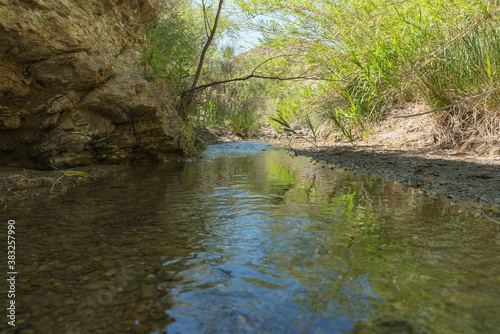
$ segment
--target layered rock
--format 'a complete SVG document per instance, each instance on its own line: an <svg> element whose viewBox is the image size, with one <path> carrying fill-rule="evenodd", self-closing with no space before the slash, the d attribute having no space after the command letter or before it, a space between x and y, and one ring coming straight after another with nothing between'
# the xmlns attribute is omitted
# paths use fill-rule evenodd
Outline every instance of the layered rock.
<svg viewBox="0 0 500 334"><path fill-rule="evenodd" d="M179 149L178 136L182 121L171 105L167 89L163 84L149 82L141 77L138 48L140 41L144 34L144 24L154 19L158 13L157 0L0 0L0 165L12 164L38 168L74 166L95 163L126 163L140 160L161 161Z"/></svg>

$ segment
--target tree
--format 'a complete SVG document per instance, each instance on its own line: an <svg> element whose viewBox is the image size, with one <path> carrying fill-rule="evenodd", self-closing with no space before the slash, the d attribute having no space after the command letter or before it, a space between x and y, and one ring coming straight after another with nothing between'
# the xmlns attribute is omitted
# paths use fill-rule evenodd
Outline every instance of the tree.
<svg viewBox="0 0 500 334"><path fill-rule="evenodd" d="M285 81L290 80L323 80L320 78L306 75L318 66L315 65L310 66L297 75L287 76L281 76L286 71L282 71L279 75L266 75L258 73L258 70L267 63L280 58L285 58L290 59L295 55L286 54L282 54L275 56L266 58L254 67L250 74L235 78L230 78L205 84L198 85L205 63L207 52L211 45L217 30L220 18L224 0L219 0L218 6L214 22L212 27L208 28L209 34L207 41L205 43L201 53L197 69L190 88L181 93L181 102L178 107L178 111L182 118L186 118L188 113L188 109L192 103L197 91L202 90L211 86L224 84L239 81L245 81L253 78ZM202 1L206 26L208 23L206 19L207 15L205 5Z"/></svg>
<svg viewBox="0 0 500 334"><path fill-rule="evenodd" d="M213 40L216 33L224 0L219 0L218 6L217 13L214 20L213 26L209 29L210 33L201 53L200 58L196 72L190 89L182 93L181 98L181 102L178 111L181 117L185 119L187 115L187 111L190 105L192 104L194 96L203 68L207 52ZM206 11L204 1L202 0L205 19L206 17Z"/></svg>

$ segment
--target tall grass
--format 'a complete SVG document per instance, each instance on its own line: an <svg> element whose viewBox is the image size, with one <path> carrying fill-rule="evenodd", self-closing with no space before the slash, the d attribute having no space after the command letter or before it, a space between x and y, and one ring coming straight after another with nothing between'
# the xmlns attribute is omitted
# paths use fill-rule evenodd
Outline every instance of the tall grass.
<svg viewBox="0 0 500 334"><path fill-rule="evenodd" d="M203 142L198 136L195 130L192 125L188 122L183 125L180 133L179 142L181 148L184 154L192 158L198 155L200 151L201 151L205 148L205 144Z"/></svg>
<svg viewBox="0 0 500 334"><path fill-rule="evenodd" d="M348 127L346 123L352 123L358 130L363 130L363 123L381 116L387 106L407 101L423 98L431 108L444 106L490 89L500 74L498 67L500 60L498 33L500 25L487 12L488 8L483 6L478 2L458 3L454 4L448 1L437 1L432 3L423 1L407 1L402 4L391 6L384 1L378 1L378 6L373 6L369 16L365 16L364 24L369 30L358 27L351 38L345 39L350 61L343 66L343 75L355 73L354 77L349 84L338 89L338 95L344 97L342 105L337 110L336 115L350 115L338 119L337 125L342 130ZM460 130L462 134L469 133L488 128L487 124L495 123L491 117L495 115L488 111L496 108L498 99L493 95L486 99L495 102L478 109L477 104L464 106L441 112L437 116L441 134L452 132L446 138L453 137ZM484 120L483 126L478 124ZM363 31L364 36L358 34Z"/></svg>
<svg viewBox="0 0 500 334"><path fill-rule="evenodd" d="M416 83L430 107L435 108L445 106L477 94L500 87L500 34L498 28L495 24L489 23L483 27L476 29L441 54L439 58L429 63L424 70L420 71ZM499 111L500 101L500 92L496 91L483 97L455 107L440 113L436 116L438 124L438 139L443 142L453 142L458 143L466 139L471 133L475 133L490 137L498 137L500 133L500 115Z"/></svg>
<svg viewBox="0 0 500 334"><path fill-rule="evenodd" d="M345 136L352 138L363 131L365 122L380 119L389 106L405 102L423 100L432 108L447 105L462 100L500 85L499 6L493 2L478 0L408 0L404 1L374 0L328 1L269 0L260 4L259 11L265 13L266 9L279 19L274 22L268 18L257 23L257 27L266 32L267 47L291 50L298 49L307 51L303 53L305 67L316 61L317 65L315 74L328 80L317 91L322 96L320 110L329 117ZM475 131L485 136L498 136L500 94L498 92L452 109L440 111L435 117L441 125L441 132L452 131L459 132L462 138ZM248 12L256 11L253 0L243 1ZM281 15L274 14L279 8Z"/></svg>
<svg viewBox="0 0 500 334"><path fill-rule="evenodd" d="M245 137L250 136L254 134L258 128L259 120L259 116L255 109L250 108L240 108L230 113L229 118L229 125L231 129L235 135Z"/></svg>

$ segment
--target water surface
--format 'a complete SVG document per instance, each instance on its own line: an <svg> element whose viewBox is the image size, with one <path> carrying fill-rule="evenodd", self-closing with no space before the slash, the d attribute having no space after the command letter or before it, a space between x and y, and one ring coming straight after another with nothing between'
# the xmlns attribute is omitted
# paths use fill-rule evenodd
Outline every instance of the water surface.
<svg viewBox="0 0 500 334"><path fill-rule="evenodd" d="M106 180L80 186L62 196L52 195L32 205L21 205L6 212L17 223L18 265L17 329L21 333L304 333L407 333L495 333L500 326L500 227L477 214L449 202L414 197L397 184L380 179L321 167L304 158L289 156L286 151L251 142L209 146L204 158L194 162L132 167ZM7 328L5 320L0 330Z"/></svg>

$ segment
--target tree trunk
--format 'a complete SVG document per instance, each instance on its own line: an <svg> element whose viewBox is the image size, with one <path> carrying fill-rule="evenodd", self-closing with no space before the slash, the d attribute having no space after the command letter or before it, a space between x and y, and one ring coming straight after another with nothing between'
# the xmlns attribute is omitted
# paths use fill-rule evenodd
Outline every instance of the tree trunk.
<svg viewBox="0 0 500 334"><path fill-rule="evenodd" d="M206 55L215 35L220 15L224 0L219 0L219 3L215 19L214 24L210 32L210 36L205 44L201 54L200 59L197 70L190 89L182 93L181 98L181 102L178 108L179 115L184 119L187 117L188 109L192 103L196 92L195 88L197 87L198 82L201 75Z"/></svg>

